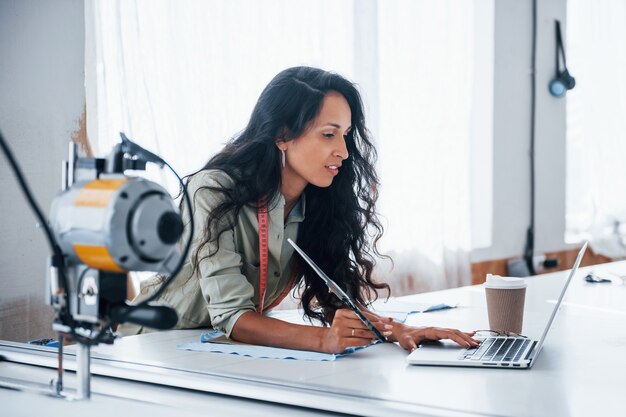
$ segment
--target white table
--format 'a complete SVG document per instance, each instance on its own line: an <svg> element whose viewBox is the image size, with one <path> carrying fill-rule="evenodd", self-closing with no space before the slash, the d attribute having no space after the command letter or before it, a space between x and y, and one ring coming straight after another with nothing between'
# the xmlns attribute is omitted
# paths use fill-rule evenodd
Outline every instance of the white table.
<svg viewBox="0 0 626 417"><path fill-rule="evenodd" d="M123 380L150 382L141 386L146 390L167 391L164 387L177 387L179 401L185 403L186 394L191 398L199 392L211 393L206 400L207 407L218 398L228 399L240 414L254 410L259 399L265 407L293 407L288 414L305 413L311 410L362 415L461 415L552 416L625 415L626 402L621 396L626 390L626 288L617 277L612 284L586 284L582 278L590 268L582 268L572 282L568 295L534 367L530 370L427 367L408 366L405 361L407 353L394 344L377 345L332 362L315 362L248 358L240 356L175 350L176 343L197 338L201 331L195 330L162 332L123 338L113 346L99 346L94 350L92 370L95 374ZM459 308L409 316L408 324L447 326L470 330L487 328L484 292L480 285L405 297L422 303L459 302ZM529 279L523 334L539 339L567 273L555 273ZM11 361L55 367L54 352L5 343L0 346L0 353ZM626 276L626 261L593 267L594 272L611 278L610 272ZM115 389L108 391L95 382L94 393L119 396ZM7 375L7 365L0 364L0 377ZM145 407L159 405L159 401L150 401Z"/></svg>

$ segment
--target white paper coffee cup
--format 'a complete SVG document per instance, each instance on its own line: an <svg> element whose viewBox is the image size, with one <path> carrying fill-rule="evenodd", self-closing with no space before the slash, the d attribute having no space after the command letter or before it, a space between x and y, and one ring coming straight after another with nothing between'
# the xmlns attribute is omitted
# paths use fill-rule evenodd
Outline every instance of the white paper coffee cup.
<svg viewBox="0 0 626 417"><path fill-rule="evenodd" d="M498 331L506 333L514 333L521 334L523 325L523 321L525 298L527 284L523 278L503 277L496 275L488 274L484 285L485 289L490 330Z"/></svg>

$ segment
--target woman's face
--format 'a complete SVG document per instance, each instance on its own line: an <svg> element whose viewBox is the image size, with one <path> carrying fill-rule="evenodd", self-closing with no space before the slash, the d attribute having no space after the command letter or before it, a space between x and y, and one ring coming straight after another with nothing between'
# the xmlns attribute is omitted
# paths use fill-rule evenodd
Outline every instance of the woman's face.
<svg viewBox="0 0 626 417"><path fill-rule="evenodd" d="M342 95L336 92L328 92L324 98L319 114L311 123L308 129L300 136L288 141L278 141L277 146L286 152L286 159L285 166L282 171L283 191L287 191L291 194L300 194L309 183L319 187L328 187L341 169L342 161L349 157L344 136L348 133L351 127L351 111L347 101Z"/></svg>

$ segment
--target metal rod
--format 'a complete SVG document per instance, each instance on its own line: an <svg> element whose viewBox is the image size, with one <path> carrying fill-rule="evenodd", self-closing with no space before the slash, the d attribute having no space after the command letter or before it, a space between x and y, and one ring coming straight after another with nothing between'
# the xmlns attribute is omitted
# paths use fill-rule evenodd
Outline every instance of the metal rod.
<svg viewBox="0 0 626 417"><path fill-rule="evenodd" d="M90 346L80 343L78 344L77 359L77 374L78 380L77 399L81 400L86 399L84 400L90 399Z"/></svg>
<svg viewBox="0 0 626 417"><path fill-rule="evenodd" d="M76 163L78 155L78 150L76 142L69 142L69 154L67 174L67 186L70 187L74 184L75 179L75 175Z"/></svg>
<svg viewBox="0 0 626 417"><path fill-rule="evenodd" d="M63 389L63 352L64 338L63 334L59 331L58 343L59 341L58 354L58 362L57 375L56 392L57 396L61 396Z"/></svg>
<svg viewBox="0 0 626 417"><path fill-rule="evenodd" d="M61 186L62 191L64 191L68 189L68 175L69 165L68 161L63 160L62 163L62 188Z"/></svg>

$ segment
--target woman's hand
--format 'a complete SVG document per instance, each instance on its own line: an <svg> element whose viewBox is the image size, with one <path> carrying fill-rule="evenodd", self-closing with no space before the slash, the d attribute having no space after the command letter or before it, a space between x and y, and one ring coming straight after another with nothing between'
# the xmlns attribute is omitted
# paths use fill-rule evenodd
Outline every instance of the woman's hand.
<svg viewBox="0 0 626 417"><path fill-rule="evenodd" d="M331 326L325 329L321 347L323 352L332 353L340 353L351 347L367 346L377 338L350 309L337 309ZM368 315L368 318L377 329L386 337L391 336L393 327L390 319L372 315Z"/></svg>
<svg viewBox="0 0 626 417"><path fill-rule="evenodd" d="M465 332L455 329L432 327L412 327L399 323L395 323L394 326L393 336L399 343L401 347L411 352L416 349L419 344L426 340L432 340L449 339L455 342L464 348L477 347L480 343L472 337L476 332Z"/></svg>
<svg viewBox="0 0 626 417"><path fill-rule="evenodd" d="M476 332L465 332L455 329L432 327L414 327L405 325L397 322L393 322L391 318L380 316L370 311L362 311L370 321L380 320L392 325L392 336L388 337L388 341L393 342L397 341L405 350L412 351L416 349L419 344L426 340L434 340L449 339L466 348L479 346L479 342L472 338Z"/></svg>

